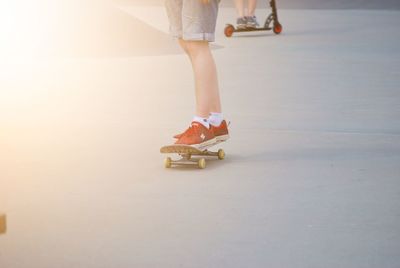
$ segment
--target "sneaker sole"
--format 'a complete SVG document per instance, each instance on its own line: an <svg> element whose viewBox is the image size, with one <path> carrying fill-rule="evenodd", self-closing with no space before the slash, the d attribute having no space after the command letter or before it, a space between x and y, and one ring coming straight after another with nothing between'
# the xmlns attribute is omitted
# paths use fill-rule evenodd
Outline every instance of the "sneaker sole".
<svg viewBox="0 0 400 268"><path fill-rule="evenodd" d="M224 135L216 136L217 143L218 142L223 142L229 139L230 138L229 134Z"/></svg>
<svg viewBox="0 0 400 268"><path fill-rule="evenodd" d="M205 148L211 146L216 143L217 143L217 139L216 137L212 139L211 139L199 144L194 144L189 146L195 147L197 149L202 150L207 149Z"/></svg>

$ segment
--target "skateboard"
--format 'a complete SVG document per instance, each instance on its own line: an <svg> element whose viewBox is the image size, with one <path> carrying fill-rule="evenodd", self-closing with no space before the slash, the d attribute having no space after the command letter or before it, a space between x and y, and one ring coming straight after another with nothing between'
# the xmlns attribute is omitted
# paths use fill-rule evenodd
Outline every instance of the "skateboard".
<svg viewBox="0 0 400 268"><path fill-rule="evenodd" d="M263 27L249 28L251 27L241 28L236 28L231 24L227 24L224 30L224 33L226 37L230 37L236 32L242 32L263 31L267 31L272 30L276 34L280 34L282 31L282 25L279 23L278 18L278 14L275 0L270 0L270 6L272 10L271 14L268 16L265 22ZM272 27L271 25L272 22Z"/></svg>
<svg viewBox="0 0 400 268"><path fill-rule="evenodd" d="M219 143L220 142L215 143L210 145L205 148L200 149L187 145L179 145L175 144L173 145L163 146L160 150L161 153L166 154L178 154L180 157L180 159L175 160L170 157L165 158L164 163L164 168L170 168L174 165L183 165L181 166L189 165L196 166L201 169L204 169L206 166L206 161L205 156L216 157L220 160L222 160L225 158L225 154L224 150L220 149L217 151L210 151L207 149ZM197 158L192 158L192 156L200 156L200 158L196 157Z"/></svg>

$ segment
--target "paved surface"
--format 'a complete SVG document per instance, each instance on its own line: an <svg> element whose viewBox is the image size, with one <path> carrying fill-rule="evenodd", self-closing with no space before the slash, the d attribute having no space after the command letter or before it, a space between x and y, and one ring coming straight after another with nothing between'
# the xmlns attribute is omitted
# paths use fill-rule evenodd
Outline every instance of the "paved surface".
<svg viewBox="0 0 400 268"><path fill-rule="evenodd" d="M8 232L0 237L0 268L37 267L371 267L398 267L400 242L400 105L400 50L399 13L387 11L337 11L281 10L280 15L285 32L277 37L271 33L247 34L229 39L222 36L223 25L234 18L234 9L222 8L219 23L219 34L214 51L220 72L224 112L231 121L231 140L223 145L228 157L222 162L210 161L206 170L186 168L165 170L162 165L163 156L158 153L159 147L171 141L171 136L185 128L193 113L193 83L188 60L164 38L167 24L163 8L155 6L148 8L123 6L120 16L132 16L134 24L152 28L151 36L157 36L170 47L155 55L156 47L146 50L145 42L138 42L131 55L110 55L106 47L96 54L71 58L63 56L64 51L38 59L28 59L9 54L6 62L2 62L0 101L0 210L7 214ZM136 37L146 40L146 33ZM260 17L268 11L259 10Z"/></svg>

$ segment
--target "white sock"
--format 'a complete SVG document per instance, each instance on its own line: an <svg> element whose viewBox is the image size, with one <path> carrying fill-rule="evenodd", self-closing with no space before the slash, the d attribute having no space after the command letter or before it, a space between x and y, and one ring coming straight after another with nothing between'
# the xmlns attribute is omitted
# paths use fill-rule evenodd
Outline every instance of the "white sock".
<svg viewBox="0 0 400 268"><path fill-rule="evenodd" d="M216 126L220 126L221 122L222 124L223 118L223 114L221 113L217 113L211 112L209 117L208 120L211 125Z"/></svg>
<svg viewBox="0 0 400 268"><path fill-rule="evenodd" d="M198 116L194 116L192 122L196 122L200 123L207 128L210 128L210 124L209 123L208 118L206 118Z"/></svg>

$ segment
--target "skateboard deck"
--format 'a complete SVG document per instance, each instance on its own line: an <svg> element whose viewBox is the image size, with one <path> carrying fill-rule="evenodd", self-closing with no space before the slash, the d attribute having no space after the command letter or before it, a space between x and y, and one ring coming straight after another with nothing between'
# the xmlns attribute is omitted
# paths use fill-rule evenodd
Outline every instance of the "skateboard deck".
<svg viewBox="0 0 400 268"><path fill-rule="evenodd" d="M164 146L159 151L164 154L176 154L180 155L180 159L175 160L170 157L165 158L164 163L165 168L170 168L174 165L191 165L199 167L200 169L204 169L206 166L206 160L203 156L219 157L217 158L222 161L225 157L225 153L221 148L217 151L210 151L207 149L219 143L218 142L208 146L204 148L199 149L192 146L186 145L178 145L176 144ZM200 156L200 158L192 158L192 156Z"/></svg>

